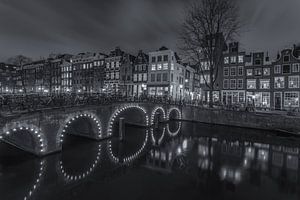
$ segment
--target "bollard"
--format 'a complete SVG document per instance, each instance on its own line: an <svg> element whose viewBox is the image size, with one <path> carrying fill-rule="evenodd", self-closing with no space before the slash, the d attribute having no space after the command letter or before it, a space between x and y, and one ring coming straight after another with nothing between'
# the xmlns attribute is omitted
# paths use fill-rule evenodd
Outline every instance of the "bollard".
<svg viewBox="0 0 300 200"><path fill-rule="evenodd" d="M119 120L119 138L122 142L124 140L125 132L125 122L124 117L121 117Z"/></svg>

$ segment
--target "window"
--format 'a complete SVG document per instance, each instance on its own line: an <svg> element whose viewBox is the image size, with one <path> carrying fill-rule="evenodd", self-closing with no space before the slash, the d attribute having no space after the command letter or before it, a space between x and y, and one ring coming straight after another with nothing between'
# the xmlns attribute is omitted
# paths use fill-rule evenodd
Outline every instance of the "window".
<svg viewBox="0 0 300 200"><path fill-rule="evenodd" d="M168 63L164 63L163 66L163 70L168 70Z"/></svg>
<svg viewBox="0 0 300 200"><path fill-rule="evenodd" d="M174 70L174 63L171 63L171 70Z"/></svg>
<svg viewBox="0 0 300 200"><path fill-rule="evenodd" d="M133 77L133 81L137 81L137 74L134 74Z"/></svg>
<svg viewBox="0 0 300 200"><path fill-rule="evenodd" d="M151 74L151 82L155 82L155 74Z"/></svg>
<svg viewBox="0 0 300 200"><path fill-rule="evenodd" d="M171 75L171 82L173 82L173 72Z"/></svg>
<svg viewBox="0 0 300 200"><path fill-rule="evenodd" d="M119 68L120 65L118 60L116 63L116 68Z"/></svg>
<svg viewBox="0 0 300 200"><path fill-rule="evenodd" d="M282 72L283 74L287 74L291 73L291 69L290 65L283 65L282 68Z"/></svg>
<svg viewBox="0 0 300 200"><path fill-rule="evenodd" d="M168 55L164 55L164 61L168 61Z"/></svg>
<svg viewBox="0 0 300 200"><path fill-rule="evenodd" d="M162 61L162 56L158 56L157 61L160 62Z"/></svg>
<svg viewBox="0 0 300 200"><path fill-rule="evenodd" d="M230 60L232 64L235 64L236 62L236 56L231 56Z"/></svg>
<svg viewBox="0 0 300 200"><path fill-rule="evenodd" d="M289 88L299 88L299 76L290 76L288 77L289 79Z"/></svg>
<svg viewBox="0 0 300 200"><path fill-rule="evenodd" d="M156 80L157 82L161 82L161 74L157 74Z"/></svg>
<svg viewBox="0 0 300 200"><path fill-rule="evenodd" d="M260 82L260 89L270 89L270 80L268 79L261 79Z"/></svg>
<svg viewBox="0 0 300 200"><path fill-rule="evenodd" d="M239 89L243 89L243 79L238 79L237 84L237 88Z"/></svg>
<svg viewBox="0 0 300 200"><path fill-rule="evenodd" d="M254 69L254 75L257 76L261 76L262 74L262 69L260 68L256 68L258 69Z"/></svg>
<svg viewBox="0 0 300 200"><path fill-rule="evenodd" d="M230 82L230 89L236 89L236 80L235 79L231 79Z"/></svg>
<svg viewBox="0 0 300 200"><path fill-rule="evenodd" d="M224 67L224 71L223 72L224 76L229 76L229 68L228 67Z"/></svg>
<svg viewBox="0 0 300 200"><path fill-rule="evenodd" d="M248 79L247 82L247 89L256 89L256 79Z"/></svg>
<svg viewBox="0 0 300 200"><path fill-rule="evenodd" d="M244 57L245 56L241 55L239 56L238 57L238 63L243 63L244 61Z"/></svg>
<svg viewBox="0 0 300 200"><path fill-rule="evenodd" d="M152 58L152 62L156 62L156 57L154 55Z"/></svg>
<svg viewBox="0 0 300 200"><path fill-rule="evenodd" d="M255 63L254 61L255 65L261 65L261 59L255 59Z"/></svg>
<svg viewBox="0 0 300 200"><path fill-rule="evenodd" d="M156 65L154 64L152 64L151 69L153 71L157 70L156 69Z"/></svg>
<svg viewBox="0 0 300 200"><path fill-rule="evenodd" d="M139 74L138 76L138 80L140 83L143 79L143 74Z"/></svg>
<svg viewBox="0 0 300 200"><path fill-rule="evenodd" d="M275 77L274 80L274 88L279 89L280 88L284 88L284 77Z"/></svg>
<svg viewBox="0 0 300 200"><path fill-rule="evenodd" d="M289 62L290 60L290 56L289 55L285 55L283 58L284 63L285 62Z"/></svg>
<svg viewBox="0 0 300 200"><path fill-rule="evenodd" d="M281 65L275 65L274 68L274 74L280 74L281 72Z"/></svg>
<svg viewBox="0 0 300 200"><path fill-rule="evenodd" d="M157 70L161 70L162 68L162 64L157 64Z"/></svg>
<svg viewBox="0 0 300 200"><path fill-rule="evenodd" d="M285 92L284 95L284 106L287 107L299 107L299 92Z"/></svg>
<svg viewBox="0 0 300 200"><path fill-rule="evenodd" d="M228 79L224 79L223 82L223 87L224 89L228 89L229 87L229 80Z"/></svg>
<svg viewBox="0 0 300 200"><path fill-rule="evenodd" d="M116 76L115 74L116 79L119 79L120 75L119 77L119 72L116 72Z"/></svg>
<svg viewBox="0 0 300 200"><path fill-rule="evenodd" d="M167 79L168 75L169 74L165 73L163 75L163 81L169 81Z"/></svg>
<svg viewBox="0 0 300 200"><path fill-rule="evenodd" d="M244 67L243 66L239 66L238 69L238 76L243 76L244 72L243 74L244 70Z"/></svg>
<svg viewBox="0 0 300 200"><path fill-rule="evenodd" d="M252 76L253 74L253 69L247 69L247 76Z"/></svg>
<svg viewBox="0 0 300 200"><path fill-rule="evenodd" d="M143 81L147 81L147 73L144 73L143 76Z"/></svg>
<svg viewBox="0 0 300 200"><path fill-rule="evenodd" d="M269 76L270 74L270 68L263 68L263 75L265 76Z"/></svg>
<svg viewBox="0 0 300 200"><path fill-rule="evenodd" d="M296 73L299 72L299 63L296 63L292 65L292 72Z"/></svg>
<svg viewBox="0 0 300 200"><path fill-rule="evenodd" d="M270 107L270 93L268 92L262 92L262 105L265 107Z"/></svg>
<svg viewBox="0 0 300 200"><path fill-rule="evenodd" d="M230 75L232 76L236 76L236 67L231 67L230 70Z"/></svg>
<svg viewBox="0 0 300 200"><path fill-rule="evenodd" d="M229 64L229 57L224 57L224 64Z"/></svg>

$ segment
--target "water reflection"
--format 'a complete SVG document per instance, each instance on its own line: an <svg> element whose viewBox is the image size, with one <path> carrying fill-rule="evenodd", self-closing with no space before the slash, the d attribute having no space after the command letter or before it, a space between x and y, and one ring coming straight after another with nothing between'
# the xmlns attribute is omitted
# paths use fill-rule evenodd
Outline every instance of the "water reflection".
<svg viewBox="0 0 300 200"><path fill-rule="evenodd" d="M161 124L156 128L148 129L132 126L126 126L125 140L121 141L117 138L99 142L72 136L65 136L62 152L49 156L42 160L31 156L18 156L22 153L7 145L0 147L0 181L1 199L41 199L45 200L60 199L117 199L121 198L130 199L226 199L299 199L299 139L293 140L275 137L269 137L268 133L244 129L238 129L181 122L176 121L169 124ZM177 135L166 134L168 125L170 130L175 132L180 127ZM244 136L237 135L242 132Z"/></svg>

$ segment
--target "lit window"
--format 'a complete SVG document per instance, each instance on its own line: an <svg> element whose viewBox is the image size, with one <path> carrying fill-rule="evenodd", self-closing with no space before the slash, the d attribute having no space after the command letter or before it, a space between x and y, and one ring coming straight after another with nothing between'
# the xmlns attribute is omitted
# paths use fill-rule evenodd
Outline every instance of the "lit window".
<svg viewBox="0 0 300 200"><path fill-rule="evenodd" d="M171 63L171 70L174 70L174 63Z"/></svg>
<svg viewBox="0 0 300 200"><path fill-rule="evenodd" d="M299 92L285 92L284 95L284 106L287 107L299 107Z"/></svg>
<svg viewBox="0 0 300 200"><path fill-rule="evenodd" d="M279 88L284 88L284 84L285 86L284 81L284 77L275 77L274 80L274 88L278 89Z"/></svg>
<svg viewBox="0 0 300 200"><path fill-rule="evenodd" d="M268 79L261 79L260 82L260 89L270 89L270 80Z"/></svg>
<svg viewBox="0 0 300 200"><path fill-rule="evenodd" d="M116 64L116 68L119 68L119 61L117 61Z"/></svg>
<svg viewBox="0 0 300 200"><path fill-rule="evenodd" d="M231 56L230 61L233 65L234 64L236 63L236 56Z"/></svg>
<svg viewBox="0 0 300 200"><path fill-rule="evenodd" d="M157 70L156 69L156 65L154 64L152 64L151 69L153 71Z"/></svg>
<svg viewBox="0 0 300 200"><path fill-rule="evenodd" d="M288 77L289 79L289 88L299 88L299 76L290 76Z"/></svg>
<svg viewBox="0 0 300 200"><path fill-rule="evenodd" d="M238 56L238 61L239 63L243 63L244 61L244 57L245 56L242 55Z"/></svg>
<svg viewBox="0 0 300 200"><path fill-rule="evenodd" d="M261 68L258 68L254 69L254 75L257 76L261 76L262 74L262 69Z"/></svg>
<svg viewBox="0 0 300 200"><path fill-rule="evenodd" d="M138 80L140 83L143 79L143 74L139 74L138 76Z"/></svg>
<svg viewBox="0 0 300 200"><path fill-rule="evenodd" d="M143 81L147 81L147 73L144 73L143 76Z"/></svg>
<svg viewBox="0 0 300 200"><path fill-rule="evenodd" d="M256 79L248 79L247 82L247 89L256 89Z"/></svg>
<svg viewBox="0 0 300 200"><path fill-rule="evenodd" d="M162 68L162 64L157 64L157 70L161 70Z"/></svg>
<svg viewBox="0 0 300 200"><path fill-rule="evenodd" d="M114 66L114 62L111 62L111 67L113 70Z"/></svg>
<svg viewBox="0 0 300 200"><path fill-rule="evenodd" d="M296 63L292 65L292 72L296 73L299 72L299 63Z"/></svg>
<svg viewBox="0 0 300 200"><path fill-rule="evenodd" d="M281 72L281 65L275 65L274 68L274 74L280 74Z"/></svg>
<svg viewBox="0 0 300 200"><path fill-rule="evenodd" d="M229 57L224 57L224 64L229 64Z"/></svg>
<svg viewBox="0 0 300 200"><path fill-rule="evenodd" d="M163 70L168 70L168 63L164 63L163 66Z"/></svg>
<svg viewBox="0 0 300 200"><path fill-rule="evenodd" d="M137 81L137 74L134 74L133 77L133 81Z"/></svg>
<svg viewBox="0 0 300 200"><path fill-rule="evenodd" d="M270 74L270 68L263 68L263 75L265 76L269 76Z"/></svg>
<svg viewBox="0 0 300 200"><path fill-rule="evenodd" d="M253 74L253 69L247 69L247 76L252 76Z"/></svg>

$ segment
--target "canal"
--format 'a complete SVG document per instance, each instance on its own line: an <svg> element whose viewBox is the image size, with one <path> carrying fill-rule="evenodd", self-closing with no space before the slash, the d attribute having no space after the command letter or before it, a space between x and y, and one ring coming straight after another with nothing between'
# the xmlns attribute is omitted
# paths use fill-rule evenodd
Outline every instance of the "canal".
<svg viewBox="0 0 300 200"><path fill-rule="evenodd" d="M104 200L117 199L200 199L207 200L264 199L280 200L299 199L300 195L299 182L299 157L300 139L282 136L271 132L229 127L186 122L173 121L151 129L147 129L133 126L126 126L125 140L121 142L116 138L98 142L83 138L67 135L63 144L63 151L43 158L33 156L4 143L0 143L0 200L28 199L49 200L59 199L66 200L106 199Z"/></svg>

